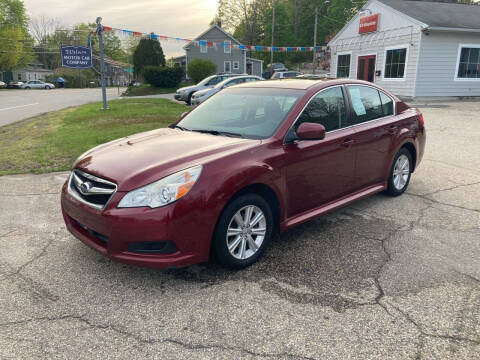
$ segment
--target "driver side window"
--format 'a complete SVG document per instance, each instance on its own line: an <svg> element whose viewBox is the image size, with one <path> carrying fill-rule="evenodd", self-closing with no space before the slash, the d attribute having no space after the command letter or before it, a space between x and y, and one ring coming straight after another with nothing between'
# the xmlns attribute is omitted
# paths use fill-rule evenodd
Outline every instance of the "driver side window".
<svg viewBox="0 0 480 360"><path fill-rule="evenodd" d="M309 122L322 124L325 128L327 132L339 129L346 125L346 118L345 103L341 87L338 86L333 88L324 90L315 96L306 107L295 125L295 130L302 122Z"/></svg>

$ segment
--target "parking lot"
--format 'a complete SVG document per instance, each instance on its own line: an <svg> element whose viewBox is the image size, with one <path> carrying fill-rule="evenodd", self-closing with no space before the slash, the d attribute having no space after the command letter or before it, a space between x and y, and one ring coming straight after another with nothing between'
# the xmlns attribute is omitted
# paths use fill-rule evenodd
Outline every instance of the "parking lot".
<svg viewBox="0 0 480 360"><path fill-rule="evenodd" d="M65 229L59 207L59 193L68 173L4 176L0 181L0 358L129 359L335 359L473 359L480 353L480 102L420 103L427 129L427 146L423 162L413 176L407 193L396 199L379 194L302 225L276 238L260 262L243 271L231 272L212 264L204 264L182 269L164 271L131 267L109 261L74 238Z"/></svg>

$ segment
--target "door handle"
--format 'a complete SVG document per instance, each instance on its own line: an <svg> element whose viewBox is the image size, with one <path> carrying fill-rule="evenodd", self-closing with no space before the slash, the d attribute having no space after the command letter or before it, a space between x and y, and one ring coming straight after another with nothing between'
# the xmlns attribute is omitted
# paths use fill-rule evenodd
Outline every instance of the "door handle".
<svg viewBox="0 0 480 360"><path fill-rule="evenodd" d="M388 129L388 132L393 134L396 133L396 132L398 128L399 127L394 126L390 126Z"/></svg>
<svg viewBox="0 0 480 360"><path fill-rule="evenodd" d="M351 146L354 142L354 140L350 138L347 138L343 140L342 145L342 146L347 147Z"/></svg>

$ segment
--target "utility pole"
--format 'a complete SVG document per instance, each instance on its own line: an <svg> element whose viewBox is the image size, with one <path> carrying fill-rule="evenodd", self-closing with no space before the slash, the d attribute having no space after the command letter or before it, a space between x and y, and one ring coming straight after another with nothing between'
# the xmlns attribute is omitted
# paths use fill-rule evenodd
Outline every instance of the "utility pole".
<svg viewBox="0 0 480 360"><path fill-rule="evenodd" d="M276 0L274 0L273 3L272 21L272 25L271 44L270 64L272 67L273 63L273 55L274 37L275 18L275 10ZM270 75L272 75L271 73Z"/></svg>
<svg viewBox="0 0 480 360"><path fill-rule="evenodd" d="M101 24L102 19L103 18L99 17L96 19L97 29L97 33L99 41L100 63L101 82L102 90L102 94L103 106L102 110L106 110L107 108L106 84L105 78L104 63L104 57L103 38L102 36L103 28Z"/></svg>
<svg viewBox="0 0 480 360"><path fill-rule="evenodd" d="M315 8L315 16L314 35L314 40L313 59L313 69L312 73L315 74L316 66L316 49L315 49L317 45L317 33L318 15L318 8Z"/></svg>

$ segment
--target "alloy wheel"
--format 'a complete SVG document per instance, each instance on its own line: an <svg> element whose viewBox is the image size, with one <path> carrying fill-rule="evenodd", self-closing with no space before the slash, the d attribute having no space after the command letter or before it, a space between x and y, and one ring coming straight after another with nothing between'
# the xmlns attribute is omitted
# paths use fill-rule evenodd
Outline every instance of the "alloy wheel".
<svg viewBox="0 0 480 360"><path fill-rule="evenodd" d="M267 229L266 230L267 223L265 215L259 207L252 205L247 205L236 212L231 219L227 229L226 239L227 247L230 253L234 258L242 260L249 258L255 254L260 248L266 235Z"/></svg>
<svg viewBox="0 0 480 360"><path fill-rule="evenodd" d="M393 172L393 184L396 189L400 191L406 186L410 173L410 163L408 158L405 154L401 154L398 158L395 164Z"/></svg>

